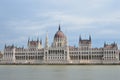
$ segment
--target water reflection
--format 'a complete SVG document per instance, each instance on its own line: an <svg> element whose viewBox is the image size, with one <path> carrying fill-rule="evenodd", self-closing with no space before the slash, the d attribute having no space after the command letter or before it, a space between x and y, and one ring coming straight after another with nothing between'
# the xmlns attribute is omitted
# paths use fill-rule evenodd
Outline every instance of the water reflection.
<svg viewBox="0 0 120 80"><path fill-rule="evenodd" d="M120 80L119 73L120 75L120 67L115 65L116 66L90 66L84 65L86 66L79 65L75 65L77 66L73 65L74 66L70 65L69 66L65 65L38 65L30 66L32 65L24 66L24 65L22 66L18 65L20 66L10 65L1 65L0 68L0 78L1 78L0 80Z"/></svg>

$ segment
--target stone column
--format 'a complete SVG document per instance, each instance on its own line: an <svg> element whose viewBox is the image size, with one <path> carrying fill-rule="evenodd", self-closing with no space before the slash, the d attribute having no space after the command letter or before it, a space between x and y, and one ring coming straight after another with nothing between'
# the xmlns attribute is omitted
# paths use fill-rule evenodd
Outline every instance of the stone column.
<svg viewBox="0 0 120 80"><path fill-rule="evenodd" d="M13 63L17 62L16 61L15 56L15 48L13 48Z"/></svg>

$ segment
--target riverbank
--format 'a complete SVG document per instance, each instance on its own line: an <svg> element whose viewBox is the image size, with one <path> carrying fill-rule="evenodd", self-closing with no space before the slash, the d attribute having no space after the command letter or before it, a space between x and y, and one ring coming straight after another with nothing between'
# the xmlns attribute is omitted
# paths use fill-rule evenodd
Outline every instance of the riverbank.
<svg viewBox="0 0 120 80"><path fill-rule="evenodd" d="M72 63L63 64L59 64L53 63L55 64L51 63L41 63L43 64L39 63L0 63L0 65L120 65L120 63L114 63L110 64L112 63L108 64L104 64L92 63L93 64L89 63L91 64L85 63L76 64Z"/></svg>

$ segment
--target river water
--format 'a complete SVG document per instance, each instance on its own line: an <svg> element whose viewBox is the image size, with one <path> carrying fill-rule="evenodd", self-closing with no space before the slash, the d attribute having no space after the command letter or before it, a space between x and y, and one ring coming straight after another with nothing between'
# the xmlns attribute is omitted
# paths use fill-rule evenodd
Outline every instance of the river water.
<svg viewBox="0 0 120 80"><path fill-rule="evenodd" d="M100 65L0 65L0 80L120 80L120 66L118 65L112 65L114 66L108 65L109 66L102 65L104 66Z"/></svg>

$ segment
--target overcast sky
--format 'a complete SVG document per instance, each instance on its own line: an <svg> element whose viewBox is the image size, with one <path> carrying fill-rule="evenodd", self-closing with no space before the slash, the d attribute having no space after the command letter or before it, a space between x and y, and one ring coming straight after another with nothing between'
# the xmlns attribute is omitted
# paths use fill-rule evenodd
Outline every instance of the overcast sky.
<svg viewBox="0 0 120 80"><path fill-rule="evenodd" d="M111 43L115 41L119 46L120 42L120 0L0 0L0 50L3 50L5 44L10 45L14 44L19 47L25 46L26 48L28 37L29 37L34 40L38 37L43 40L43 46L46 33L48 30L49 40L50 45L53 41L53 39L54 35L58 29L58 25L61 24L61 28L64 33L67 37L70 45L77 46L78 46L79 35L81 35L83 39L87 39L90 34L92 38L93 47L102 47L104 43L104 42Z"/></svg>

